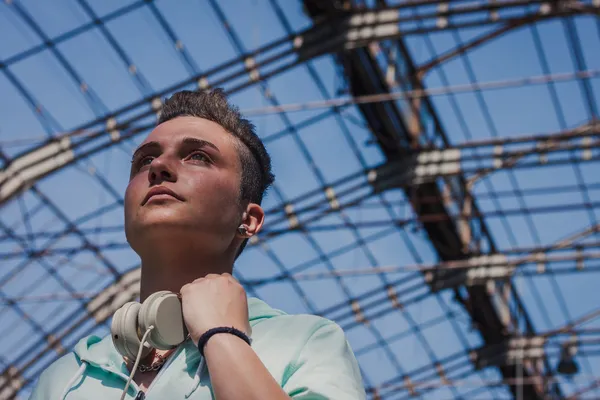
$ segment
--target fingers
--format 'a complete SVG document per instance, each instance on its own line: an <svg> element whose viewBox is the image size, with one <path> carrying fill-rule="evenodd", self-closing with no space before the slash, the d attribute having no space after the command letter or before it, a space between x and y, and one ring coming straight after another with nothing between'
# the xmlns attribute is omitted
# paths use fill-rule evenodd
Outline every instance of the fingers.
<svg viewBox="0 0 600 400"><path fill-rule="evenodd" d="M218 274L211 273L203 277L198 278L193 281L182 286L180 293L182 293L189 290L192 285L208 280L225 279L234 284L241 286L241 285L237 279L233 277L230 273L226 273Z"/></svg>
<svg viewBox="0 0 600 400"><path fill-rule="evenodd" d="M230 274L228 273L224 273L223 276L225 277L231 282L235 284L240 284L239 281Z"/></svg>

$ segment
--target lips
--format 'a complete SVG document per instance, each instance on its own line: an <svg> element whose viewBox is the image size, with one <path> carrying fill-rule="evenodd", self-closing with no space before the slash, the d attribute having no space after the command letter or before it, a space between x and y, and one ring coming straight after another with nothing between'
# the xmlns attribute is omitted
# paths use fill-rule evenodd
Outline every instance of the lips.
<svg viewBox="0 0 600 400"><path fill-rule="evenodd" d="M149 190L144 199L142 203L142 205L146 204L153 196L162 195L167 195L172 197L178 200L183 201L184 199L176 193L173 191L163 186L157 186Z"/></svg>

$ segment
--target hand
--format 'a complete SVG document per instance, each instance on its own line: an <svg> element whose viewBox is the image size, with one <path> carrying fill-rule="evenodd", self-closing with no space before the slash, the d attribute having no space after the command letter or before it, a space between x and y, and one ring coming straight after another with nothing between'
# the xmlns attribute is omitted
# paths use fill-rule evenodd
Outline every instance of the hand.
<svg viewBox="0 0 600 400"><path fill-rule="evenodd" d="M185 285L181 289L182 308L184 320L193 342L196 346L200 337L209 329L219 327L233 327L250 335L250 330L246 292L241 284L227 272L223 274L210 274Z"/></svg>

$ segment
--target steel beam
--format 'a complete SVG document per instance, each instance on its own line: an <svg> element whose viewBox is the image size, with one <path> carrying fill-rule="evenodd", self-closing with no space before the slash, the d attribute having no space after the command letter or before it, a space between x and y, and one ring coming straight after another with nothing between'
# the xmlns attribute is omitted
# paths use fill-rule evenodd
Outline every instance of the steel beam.
<svg viewBox="0 0 600 400"><path fill-rule="evenodd" d="M402 113L394 102L367 104L358 104L359 108L391 165L396 164L396 175L401 176L412 172L408 166L401 167L401 163L415 150L428 143L424 126L432 126L437 138L448 146L448 142L433 108L427 97L408 102L410 109ZM443 194L435 182L430 181L411 187L405 195L412 200L415 213L423 220L422 225L436 250L440 259L444 261L464 260L477 248L481 240L487 241L489 248L494 249L495 245L483 219L474 219L466 224L451 217L443 201L423 205L419 198L443 198ZM512 311L507 307L503 310L498 310L494 298L486 284L466 287L467 297L463 296L460 291L455 290L455 294L465 307L485 342L489 345L502 343L516 332L511 332L501 316L501 311ZM390 93L390 89L381 66L376 58L375 49L360 49L341 51L336 54L336 60L342 66L348 82L350 92L355 96ZM340 2L304 0L305 7L310 16L317 20L327 19L348 12L337 8ZM419 89L423 87L416 69L402 40L398 40L388 48L394 48L410 78L404 88ZM558 388L552 394L533 384L509 385L515 398L519 392L529 399L543 399L550 395L560 395ZM458 190L458 195L475 215L479 215L476 203L463 179L459 175L454 180L453 190ZM518 372L522 372L525 378L540 373L534 369L520 371L511 364L498 367L506 380L515 379ZM511 315L509 319L522 320L528 334L534 334L533 328L517 296L513 291L514 302L520 308L517 315ZM451 279L457 271L441 270L433 281ZM473 240L471 227L474 223L478 224L477 232L482 232L479 241ZM447 215L444 219L432 221L427 219L432 215ZM398 61L388 61L388 66ZM347 7L350 2L343 2Z"/></svg>
<svg viewBox="0 0 600 400"><path fill-rule="evenodd" d="M345 330L351 329L359 324L374 320L401 307L406 307L419 301L431 293L422 293L423 279L419 273L423 271L425 280L435 271L443 268L463 271L464 284L472 286L476 283L467 281L482 280L486 286L495 280L506 278L497 273L497 266L511 271L517 269L522 270L526 268L536 275L559 273L565 262L571 262L577 266L568 272L585 272L588 268L584 262L600 259L600 254L596 250L600 247L600 243L576 243L596 230L588 229L551 246L517 250L503 254L473 256L469 259L442 263L428 266L424 265L407 268L407 272L414 271L410 276L398 279L385 288L374 289L353 299L353 303L363 305L348 311L348 301L320 310L319 315L338 321ZM57 324L61 329L61 334L54 338L54 342L74 341L73 333L78 332L81 326L91 317L98 324L104 323L123 303L136 299L139 295L140 268L135 267L125 274L117 281L98 293L94 297L85 299L87 314L76 311L66 317ZM12 374L16 376L31 376L46 368L54 360L47 360L40 364L48 352L54 350L54 345L41 341L24 350L19 359L25 363L21 368L6 369L2 374ZM295 274L257 281L244 281L244 285L258 287L280 280L291 279L320 279L331 278L332 274L321 273L315 276L308 274ZM482 354L492 352L498 356L497 350L503 347L496 344L478 349ZM413 380L420 374L431 369L431 366L414 370L409 374ZM581 323L590 319L581 319L566 327L571 330ZM443 364L449 363L457 357L451 356L444 359ZM566 329L556 329L552 334L563 334ZM20 387L29 383L31 379L21 381ZM456 278L454 282L446 281L446 285L457 285ZM378 273L377 269L369 268L370 273ZM58 353L59 357L66 349L62 348ZM455 354L465 355L465 351L460 351ZM598 268L589 268L595 272ZM345 275L340 271L339 276ZM386 307L381 309L382 303Z"/></svg>
<svg viewBox="0 0 600 400"><path fill-rule="evenodd" d="M395 188L411 188L427 180L433 181L439 177L445 177L462 174L471 185L500 170L552 166L575 160L582 163L600 161L600 122L591 122L573 129L547 134L522 134L505 138L469 141L439 150L417 149L404 159L394 163L387 162L374 168L351 174L332 183L328 187L306 193L287 203L270 208L266 212L270 219L270 228L265 230L259 237L261 241L303 228L309 228L309 224L317 221L334 211L352 207L360 207L362 202L376 193ZM63 231L41 231L26 235L30 239L62 237L72 232L70 228ZM124 228L120 226L106 226L101 229L89 228L95 232L119 232ZM35 258L49 254L50 248L40 248L26 255ZM421 205L444 201L443 197L418 198ZM0 243L17 238L25 239L13 233L0 236ZM23 251L11 253L0 253L0 257L12 258L23 257ZM357 195L359 189L366 183L372 187L373 191ZM337 206L333 209L327 196L335 198ZM120 244L108 244L105 248L114 248ZM399 175L395 172L400 169L405 170L405 174ZM431 218L443 218L442 213ZM86 234L87 229L81 228L81 232ZM474 216L462 215L462 217L470 218ZM256 239L251 245L257 244Z"/></svg>
<svg viewBox="0 0 600 400"><path fill-rule="evenodd" d="M398 39L404 36L465 27L501 23L512 26L563 16L598 12L600 6L579 1L557 2L561 5L552 7L541 1L520 0L477 5L461 1L448 8L444 7L445 2L434 2L426 0L366 12L357 11L337 13L325 21L316 22L314 26L296 34L279 39L254 51L178 83L166 89L80 126L72 131L51 139L7 161L0 175L0 206L38 180L72 163L77 159L91 155L148 130L154 123L152 116L160 111L162 104L162 97L177 90L186 88L195 83L201 89L226 85L228 92L232 93L274 76L313 58L343 50L363 48L373 42L391 39ZM425 24L425 28L413 28L415 18L404 16L405 11L420 12L418 20ZM509 9L522 9L526 15L516 18L499 12ZM464 17L454 24L451 17L471 15L481 19L464 22ZM441 6L436 12L421 12L420 7L427 7L437 3ZM39 163L38 167L28 169L27 173L20 172L21 167ZM82 149L91 143L98 143L87 148L77 155L76 149ZM532 11L532 5L538 4L538 8ZM8 176L14 178L9 182L5 182ZM7 63L0 63L5 68Z"/></svg>
<svg viewBox="0 0 600 400"><path fill-rule="evenodd" d="M93 153L88 150L76 154L75 150L96 140L93 152L100 151L127 138L145 131L152 125L153 116L161 107L161 96L196 82L199 88L221 85L231 85L227 90L235 91L253 84L259 79L266 79L313 57L346 49L360 49L351 54L370 54L362 48L372 41L394 39L411 34L418 34L466 26L494 24L500 22L509 23L513 20L492 17L507 4L487 8L490 16L467 25L456 24L451 20L454 15L464 15L481 11L463 2L463 8L448 9L422 16L435 24L418 29L401 29L401 23L411 21L403 19L397 11L404 8L447 3L423 0L392 8L375 10L378 14L356 12L352 15L344 15L345 20L336 25L330 20L322 21L305 32L282 39L260 49L265 58L257 61L258 52L251 53L199 76L195 76L160 93L156 93L136 103L84 125L79 129L47 142L13 160L6 161L0 182L0 192L5 193L1 200L6 201L41 178ZM597 12L597 8L591 7L583 2L558 2L559 7L541 7L530 16L530 22L553 17L589 12ZM387 151L397 159L398 153L415 146L419 139L419 121L414 119L405 132L404 138L394 135L392 140L405 140L400 147L395 142ZM439 234L438 239L457 244L463 240L461 236L455 237L447 232L441 234L436 230L444 225L438 221L425 227L433 241L435 234ZM341 38L336 36L333 47L323 46L321 34L331 26L345 26ZM416 201L427 198L441 198L438 192L427 193L427 183L418 183ZM219 78L209 83L208 75L234 66L232 72L225 78ZM271 63L275 64L288 56L286 65L259 72L258 68L268 67ZM384 126L383 135L379 136L380 143L386 146L391 143L386 141L390 126ZM467 256L459 245L462 254L441 254L443 259L461 259L460 256ZM423 208L445 212L444 204L435 203ZM363 111L370 109L374 113L368 121L373 122L373 116L380 112L379 106L363 106ZM421 110L421 105L428 103L426 98L412 104L415 110ZM280 52L273 57L269 52L280 45ZM522 5L543 3L539 1L521 1ZM0 390L7 389L9 382L1 382ZM450 223L445 226L455 232L457 227ZM383 107L385 113L390 113L386 103ZM402 118L398 112L397 121L402 124ZM378 65L372 64L373 71L377 72ZM5 68L8 63L0 63L0 68ZM354 81L354 88L361 86ZM564 3L570 7L560 7ZM371 23L374 16L376 23Z"/></svg>

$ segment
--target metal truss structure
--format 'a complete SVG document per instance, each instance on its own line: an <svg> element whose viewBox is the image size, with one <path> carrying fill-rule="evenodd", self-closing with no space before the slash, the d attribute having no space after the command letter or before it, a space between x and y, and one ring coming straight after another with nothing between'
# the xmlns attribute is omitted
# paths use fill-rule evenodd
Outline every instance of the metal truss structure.
<svg viewBox="0 0 600 400"><path fill-rule="evenodd" d="M344 328L360 362L369 399L450 398L564 399L600 395L599 309L592 284L600 271L600 179L600 121L598 117L600 62L597 56L600 33L600 2L579 0L374 1L344 0L264 1L265 22L283 33L250 48L248 27L216 0L201 5L235 55L225 59L199 59L176 26L182 23L164 2L148 0L129 1L102 12L89 0L72 0L83 22L50 34L27 1L7 0L0 7L0 15L30 33L33 45L0 50L0 86L27 108L42 136L23 134L33 125L29 122L12 135L0 121L0 327L4 341L0 350L0 400L27 396L39 373L87 334L105 335L111 316L120 305L137 297L140 271L123 235L122 169L135 143L152 129L164 98L176 90L221 87L246 106L274 159L276 175L284 170L266 200L267 228L250 242L235 272L250 293L278 306L277 297L287 297L289 310L314 313L332 319ZM130 101L107 100L106 90L94 83L74 55L94 50L69 45L90 34L103 43L130 84ZM123 44L114 23L143 14L165 45L152 50L181 70L158 83L144 72L152 63ZM85 110L80 116L56 115L55 99L23 78L25 65L41 74L41 56L51 59L74 100ZM508 77L477 53L512 40L525 40L535 74ZM543 105L526 104L514 124L500 124L506 108L534 89L544 100ZM298 78L313 85L308 99ZM552 118L553 124L518 123ZM499 69L521 60L498 60ZM14 117L0 110L2 121ZM83 186L73 192L70 181ZM480 79L495 74L504 79ZM531 132L529 125L546 127Z"/></svg>

